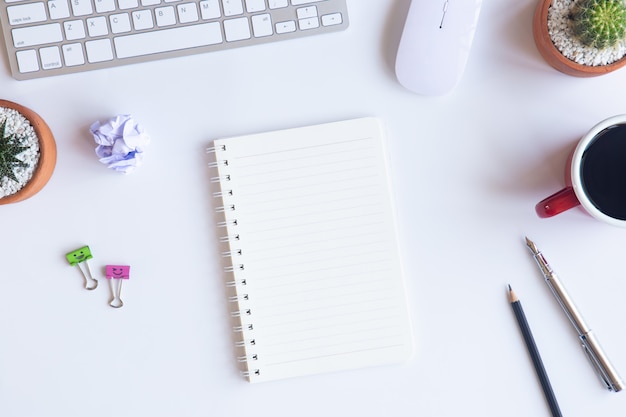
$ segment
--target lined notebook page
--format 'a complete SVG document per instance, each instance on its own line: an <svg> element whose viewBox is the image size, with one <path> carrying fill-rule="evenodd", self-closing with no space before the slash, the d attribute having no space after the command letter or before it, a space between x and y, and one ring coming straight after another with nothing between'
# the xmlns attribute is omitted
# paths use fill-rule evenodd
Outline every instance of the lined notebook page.
<svg viewBox="0 0 626 417"><path fill-rule="evenodd" d="M241 314L240 347L248 368L247 377L252 382L401 362L406 360L412 352L412 342L396 236L386 161L382 126L377 118L365 118L302 128L217 140L214 145L226 220L222 225L230 245L233 268L229 273L235 293L231 300Z"/></svg>

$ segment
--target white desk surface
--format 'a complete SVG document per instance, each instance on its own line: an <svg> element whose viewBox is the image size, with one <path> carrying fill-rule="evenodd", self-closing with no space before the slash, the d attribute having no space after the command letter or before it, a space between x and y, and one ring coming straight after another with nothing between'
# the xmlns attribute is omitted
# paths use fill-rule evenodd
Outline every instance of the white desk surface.
<svg viewBox="0 0 626 417"><path fill-rule="evenodd" d="M16 81L10 77L4 50L0 72L1 97L30 107L46 119L57 137L58 161L54 176L43 191L25 202L0 207L0 416L6 417L203 416L549 416L549 412L505 293L509 282L520 295L564 416L623 416L626 409L626 394L605 392L578 345L576 335L543 282L522 238L533 238L556 269L618 370L626 377L626 256L626 231L601 224L577 208L552 219L537 219L533 204L563 186L564 165L570 148L588 128L607 117L625 112L626 69L593 80L568 77L547 66L536 51L530 29L535 0L485 0L471 56L461 85L449 96L432 98L405 91L394 78L393 62L409 1L348 1L351 24L346 32L261 46L32 81ZM361 117L378 115L387 125L402 249L405 258L407 291L416 343L415 357L406 364L249 385L237 374L217 244L205 148L213 138ZM96 160L89 124L122 113L132 113L153 136L143 168L128 176L110 171ZM97 271L108 263L130 263L132 276L123 289L124 308L110 309L104 278L96 292L84 291L80 272L66 263L64 254L84 244L91 246Z"/></svg>

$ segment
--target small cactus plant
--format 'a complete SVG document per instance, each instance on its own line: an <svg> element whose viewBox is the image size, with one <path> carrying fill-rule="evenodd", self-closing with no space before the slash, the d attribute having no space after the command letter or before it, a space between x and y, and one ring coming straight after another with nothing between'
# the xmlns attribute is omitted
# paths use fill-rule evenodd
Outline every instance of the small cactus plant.
<svg viewBox="0 0 626 417"><path fill-rule="evenodd" d="M45 186L52 175L56 162L56 143L53 135L45 121L38 114L26 107L10 101L0 99L0 206L25 200L35 195Z"/></svg>
<svg viewBox="0 0 626 417"><path fill-rule="evenodd" d="M626 35L626 0L579 0L575 6L571 15L573 32L584 45L600 49L613 46Z"/></svg>
<svg viewBox="0 0 626 417"><path fill-rule="evenodd" d="M16 156L28 149L28 147L20 146L17 142L18 136L14 134L6 136L6 127L7 123L6 120L0 125L0 180L5 177L7 177L17 182L18 180L14 172L14 167L25 167L28 165L16 157Z"/></svg>

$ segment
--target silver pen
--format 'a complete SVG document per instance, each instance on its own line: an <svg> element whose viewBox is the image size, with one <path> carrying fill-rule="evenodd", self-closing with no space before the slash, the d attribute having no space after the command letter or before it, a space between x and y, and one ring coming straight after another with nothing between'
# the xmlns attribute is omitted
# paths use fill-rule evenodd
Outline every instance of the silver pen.
<svg viewBox="0 0 626 417"><path fill-rule="evenodd" d="M617 392L623 389L624 385L617 372L602 349L596 337L586 323L560 281L542 254L533 242L526 238L526 243L539 267L548 286L577 332L583 348L592 365L608 390Z"/></svg>

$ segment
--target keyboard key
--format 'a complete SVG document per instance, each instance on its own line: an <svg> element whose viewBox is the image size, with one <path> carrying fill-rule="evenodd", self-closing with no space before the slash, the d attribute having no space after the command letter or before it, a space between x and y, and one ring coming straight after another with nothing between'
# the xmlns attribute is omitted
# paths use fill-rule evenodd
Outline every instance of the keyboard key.
<svg viewBox="0 0 626 417"><path fill-rule="evenodd" d="M131 31L131 25L129 15L128 13L122 13L118 14L114 14L109 16L110 27L113 34L117 34Z"/></svg>
<svg viewBox="0 0 626 417"><path fill-rule="evenodd" d="M253 32L255 37L261 37L273 35L273 31L271 17L269 14L262 14L260 15L256 15L251 18L252 22Z"/></svg>
<svg viewBox="0 0 626 417"><path fill-rule="evenodd" d="M71 44L67 44L62 46L63 56L66 66L72 66L83 65L85 62L83 51L80 43L75 43Z"/></svg>
<svg viewBox="0 0 626 417"><path fill-rule="evenodd" d="M99 13L103 13L110 12L116 10L116 7L115 0L95 0L95 7L97 12Z"/></svg>
<svg viewBox="0 0 626 417"><path fill-rule="evenodd" d="M180 23L189 23L198 21L199 19L198 11L195 3L186 3L177 5L177 9Z"/></svg>
<svg viewBox="0 0 626 417"><path fill-rule="evenodd" d="M209 45L222 43L223 41L221 29L219 23L214 22L190 26L185 26L162 30L122 36L114 39L116 54L118 58L124 58L147 55Z"/></svg>
<svg viewBox="0 0 626 417"><path fill-rule="evenodd" d="M244 18L233 19L224 21L224 25L225 37L228 42L238 41L245 39L249 39L251 36L249 24L247 18L243 17Z"/></svg>
<svg viewBox="0 0 626 417"><path fill-rule="evenodd" d="M108 34L108 29L105 16L97 16L99 17L90 18L86 20L88 31L90 37L96 37L103 36Z"/></svg>
<svg viewBox="0 0 626 417"><path fill-rule="evenodd" d="M200 3L201 15L203 20L213 19L221 17L221 13L219 5L219 0L201 0Z"/></svg>
<svg viewBox="0 0 626 417"><path fill-rule="evenodd" d="M222 3L224 11L224 15L227 16L231 16L243 14L243 7L242 0L222 0Z"/></svg>
<svg viewBox="0 0 626 417"><path fill-rule="evenodd" d="M323 1L327 1L325 0L293 0L291 1L292 5L296 6L305 4L310 3L318 2Z"/></svg>
<svg viewBox="0 0 626 417"><path fill-rule="evenodd" d="M85 42L85 46L87 54L87 58L90 63L108 61L113 60L113 53L110 40L107 38L103 39Z"/></svg>
<svg viewBox="0 0 626 417"><path fill-rule="evenodd" d="M10 25L30 24L45 21L47 18L45 7L43 3L40 2L36 3L24 4L6 7Z"/></svg>
<svg viewBox="0 0 626 417"><path fill-rule="evenodd" d="M312 17L304 19L299 19L298 21L300 30L305 30L314 29L319 27L319 19L316 17Z"/></svg>
<svg viewBox="0 0 626 417"><path fill-rule="evenodd" d="M260 12L265 10L265 0L245 0L246 2L246 11L249 13L253 13Z"/></svg>
<svg viewBox="0 0 626 417"><path fill-rule="evenodd" d="M16 55L19 73L25 73L39 71L39 65L36 51L31 49L32 50L27 50L17 51Z"/></svg>
<svg viewBox="0 0 626 417"><path fill-rule="evenodd" d="M39 52L41 60L41 65L44 70L49 69L61 68L62 64L59 49L57 46L41 48Z"/></svg>
<svg viewBox="0 0 626 417"><path fill-rule="evenodd" d="M136 8L138 7L138 0L118 0L118 3L119 9L124 10Z"/></svg>
<svg viewBox="0 0 626 417"><path fill-rule="evenodd" d="M275 9L288 7L288 0L269 0L269 8L271 9Z"/></svg>
<svg viewBox="0 0 626 417"><path fill-rule="evenodd" d="M69 6L67 0L48 0L48 8L50 17L52 20L66 18L70 16Z"/></svg>
<svg viewBox="0 0 626 417"><path fill-rule="evenodd" d="M64 22L64 29L65 35L67 40L74 40L86 38L86 34L83 22L82 20L75 20L73 21L68 21Z"/></svg>
<svg viewBox="0 0 626 417"><path fill-rule="evenodd" d="M164 7L156 8L155 11L156 24L160 27L171 26L176 24L176 15L173 6L166 6Z"/></svg>
<svg viewBox="0 0 626 417"><path fill-rule="evenodd" d="M310 7L305 7L297 9L297 15L298 19L303 19L312 17L316 17L318 16L317 7L315 6L308 6Z"/></svg>
<svg viewBox="0 0 626 417"><path fill-rule="evenodd" d="M330 26L339 25L343 23L343 21L341 13L332 13L334 14L329 14L322 16L322 25L325 26Z"/></svg>
<svg viewBox="0 0 626 417"><path fill-rule="evenodd" d="M58 23L52 23L43 25L17 28L12 30L13 41L16 48L32 46L59 42L63 40L61 29L61 25Z"/></svg>
<svg viewBox="0 0 626 417"><path fill-rule="evenodd" d="M149 6L156 5L160 4L162 2L159 0L141 0L141 5L145 7L145 6Z"/></svg>
<svg viewBox="0 0 626 417"><path fill-rule="evenodd" d="M93 13L93 9L92 7L91 0L71 0L72 11L74 16L84 16L89 15Z"/></svg>
<svg viewBox="0 0 626 417"><path fill-rule="evenodd" d="M294 32L296 31L296 25L295 21L283 21L285 22L280 22L275 25L276 29L276 33L279 34Z"/></svg>
<svg viewBox="0 0 626 417"><path fill-rule="evenodd" d="M150 10L140 10L132 12L132 19L135 30L144 30L153 28L154 24L152 18L152 14Z"/></svg>

